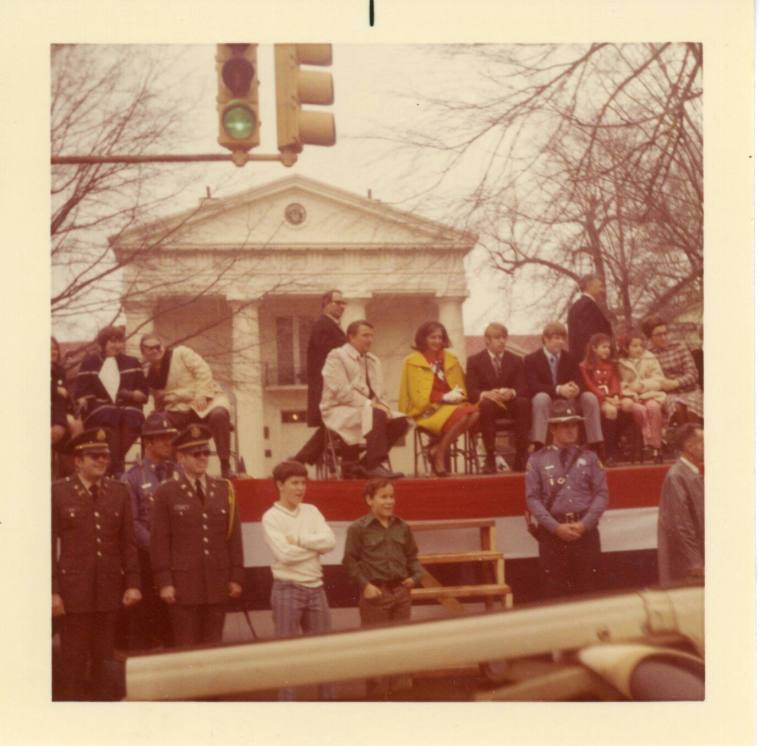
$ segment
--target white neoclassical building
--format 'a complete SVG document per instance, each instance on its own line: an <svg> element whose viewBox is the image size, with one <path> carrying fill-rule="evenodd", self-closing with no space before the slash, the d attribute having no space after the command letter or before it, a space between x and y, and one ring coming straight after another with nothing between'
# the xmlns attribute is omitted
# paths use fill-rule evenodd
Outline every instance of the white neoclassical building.
<svg viewBox="0 0 760 746"><path fill-rule="evenodd" d="M359 318L369 319L376 327L375 353L382 359L390 401L397 402L401 362L410 349L416 327L428 319L439 319L448 329L456 354L465 361L462 304L467 294L463 261L478 237L301 176L291 176L224 199L203 199L197 208L130 231L112 239L112 248L125 267L122 277L126 319L133 354L138 352L138 338L147 331L155 331L170 343L186 343L205 357L234 400L237 446L249 474L266 477L277 462L295 453L312 432L304 423L306 405L305 350L311 325L320 313L320 296L329 289L341 289L348 301L342 325ZM411 439L392 452L394 468L412 470Z"/></svg>

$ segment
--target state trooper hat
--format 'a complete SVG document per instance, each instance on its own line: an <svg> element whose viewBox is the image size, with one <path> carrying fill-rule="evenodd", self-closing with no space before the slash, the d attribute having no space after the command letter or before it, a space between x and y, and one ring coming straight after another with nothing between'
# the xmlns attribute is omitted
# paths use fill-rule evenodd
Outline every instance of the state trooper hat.
<svg viewBox="0 0 760 746"><path fill-rule="evenodd" d="M142 437L148 437L160 435L175 435L179 432L171 423L168 419L165 413L153 412L146 419L142 428Z"/></svg>
<svg viewBox="0 0 760 746"><path fill-rule="evenodd" d="M70 440L68 444L67 450L74 455L83 455L87 453L110 453L108 438L111 432L104 428L93 428L84 431Z"/></svg>
<svg viewBox="0 0 760 746"><path fill-rule="evenodd" d="M566 400L559 399L552 402L548 424L556 424L572 422L580 422L584 419L577 414L574 404Z"/></svg>
<svg viewBox="0 0 760 746"><path fill-rule="evenodd" d="M210 430L203 425L197 424L192 424L186 428L175 437L173 443L176 449L182 451L195 449L201 446L207 445L212 436Z"/></svg>

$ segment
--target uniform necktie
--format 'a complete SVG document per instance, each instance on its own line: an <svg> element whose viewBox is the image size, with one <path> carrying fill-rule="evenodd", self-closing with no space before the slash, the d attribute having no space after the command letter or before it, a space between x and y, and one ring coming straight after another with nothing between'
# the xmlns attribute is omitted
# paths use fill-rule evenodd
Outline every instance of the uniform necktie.
<svg viewBox="0 0 760 746"><path fill-rule="evenodd" d="M97 501L99 496L99 489L97 485L93 483L89 489L90 492L94 501Z"/></svg>
<svg viewBox="0 0 760 746"><path fill-rule="evenodd" d="M205 496L200 480L196 478L195 483L195 488L196 494L199 499L201 503L205 503Z"/></svg>
<svg viewBox="0 0 760 746"><path fill-rule="evenodd" d="M560 451L560 460L562 465L563 471L567 470L571 455L571 448L561 448Z"/></svg>
<svg viewBox="0 0 760 746"><path fill-rule="evenodd" d="M167 476L167 470L165 464L158 464L155 469L155 471L158 481L161 482L165 480Z"/></svg>

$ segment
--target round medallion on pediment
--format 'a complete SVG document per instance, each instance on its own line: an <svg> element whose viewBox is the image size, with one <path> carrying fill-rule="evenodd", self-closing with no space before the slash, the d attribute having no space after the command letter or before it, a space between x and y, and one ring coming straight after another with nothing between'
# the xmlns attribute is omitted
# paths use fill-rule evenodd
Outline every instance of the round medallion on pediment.
<svg viewBox="0 0 760 746"><path fill-rule="evenodd" d="M303 224L306 217L306 211L303 205L299 203L290 203L285 209L284 213L286 221L290 224L296 226Z"/></svg>

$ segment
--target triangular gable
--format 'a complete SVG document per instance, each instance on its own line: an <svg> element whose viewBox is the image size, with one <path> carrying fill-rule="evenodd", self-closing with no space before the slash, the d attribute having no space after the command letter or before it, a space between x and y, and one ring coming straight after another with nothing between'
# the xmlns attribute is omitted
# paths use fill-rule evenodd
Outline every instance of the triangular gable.
<svg viewBox="0 0 760 746"><path fill-rule="evenodd" d="M365 198L302 176L292 176L221 199L206 200L198 207L131 230L111 242L118 248L159 241L164 248L246 249L308 246L319 247L387 246L400 249L427 246L455 247L467 252L475 244L477 236L388 206L377 200Z"/></svg>

